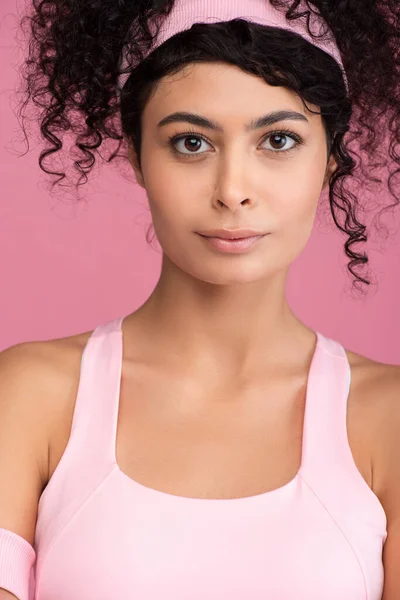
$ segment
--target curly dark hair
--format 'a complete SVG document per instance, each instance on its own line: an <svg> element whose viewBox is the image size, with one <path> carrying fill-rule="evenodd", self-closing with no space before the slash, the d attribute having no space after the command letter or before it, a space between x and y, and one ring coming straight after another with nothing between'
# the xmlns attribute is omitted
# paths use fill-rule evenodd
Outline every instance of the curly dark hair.
<svg viewBox="0 0 400 600"><path fill-rule="evenodd" d="M367 254L356 251L355 244L367 241L367 226L358 221L357 208L363 208L347 184L359 179L363 188L370 182L381 184L380 169L387 168L385 183L395 202L382 209L380 214L396 207L400 201L394 190L394 182L400 171L399 83L400 79L400 3L395 0L265 0L284 13L287 20L303 19L311 36L310 17L317 11L334 34L349 82L347 90L341 69L334 58L292 31L264 26L239 19L224 23L199 24L170 38L146 57L159 27L173 7L173 0L33 0L32 10L23 16L21 24L29 23L29 52L22 72L25 98L21 109L22 117L29 102L40 109L40 132L50 146L40 152L39 162L41 169L55 178L50 189L67 177L65 173L45 167L45 160L62 149L61 132L73 133L80 156L72 163L80 176L75 188L85 183L102 143L114 139L117 143L106 162L120 155L119 150L132 143L140 163L142 110L160 77L176 72L189 63L220 61L238 66L244 71L262 78L270 85L283 86L297 93L305 105L309 102L319 107L327 136L328 151L334 155L337 166L329 181L329 204L335 225L346 235L345 252L349 259L348 266L358 292L372 282L362 272L368 262ZM129 78L121 91L118 86L122 47L128 48Z"/></svg>

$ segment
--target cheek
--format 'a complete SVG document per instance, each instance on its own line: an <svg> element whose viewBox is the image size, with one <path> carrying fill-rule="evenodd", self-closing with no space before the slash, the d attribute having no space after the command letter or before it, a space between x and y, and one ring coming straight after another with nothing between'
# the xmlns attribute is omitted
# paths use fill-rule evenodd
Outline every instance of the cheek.
<svg viewBox="0 0 400 600"><path fill-rule="evenodd" d="M275 198L273 207L271 209L276 218L277 232L277 239L283 244L282 252L290 263L305 247L311 235L321 194L324 174L320 175L321 173L314 171L306 176L306 174L299 178L293 178L291 184L285 187L285 193L284 197Z"/></svg>
<svg viewBox="0 0 400 600"><path fill-rule="evenodd" d="M207 216L201 217L207 206L206 200L209 196L209 187L206 183L206 178L198 176L195 165L182 165L173 159L166 159L164 150L157 158L157 152L152 153L151 157L144 162L143 171L146 187L146 191L153 220L154 229L158 234L166 236L171 235L178 236L187 234L187 230L193 230L200 225L207 226Z"/></svg>
<svg viewBox="0 0 400 600"><path fill-rule="evenodd" d="M196 228L196 219L199 220L196 214L196 201L189 189L182 187L182 182L171 176L170 172L164 176L160 170L156 176L152 174L151 181L149 178L146 189L154 230L161 246L165 248L170 248L171 246L180 245L179 240L182 237L182 243L190 230Z"/></svg>

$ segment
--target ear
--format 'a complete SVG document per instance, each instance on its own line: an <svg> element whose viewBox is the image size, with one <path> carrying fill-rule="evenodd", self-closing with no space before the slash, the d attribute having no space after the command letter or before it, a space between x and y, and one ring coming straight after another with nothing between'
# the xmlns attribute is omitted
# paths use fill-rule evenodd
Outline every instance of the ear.
<svg viewBox="0 0 400 600"><path fill-rule="evenodd" d="M324 189L329 185L329 181L331 176L337 168L337 164L335 159L333 155L330 156L330 157L327 165L324 179L322 189Z"/></svg>
<svg viewBox="0 0 400 600"><path fill-rule="evenodd" d="M137 154L133 147L131 143L129 143L128 146L128 158L131 165L134 171L137 182L141 187L145 188L143 176L141 169L140 170Z"/></svg>

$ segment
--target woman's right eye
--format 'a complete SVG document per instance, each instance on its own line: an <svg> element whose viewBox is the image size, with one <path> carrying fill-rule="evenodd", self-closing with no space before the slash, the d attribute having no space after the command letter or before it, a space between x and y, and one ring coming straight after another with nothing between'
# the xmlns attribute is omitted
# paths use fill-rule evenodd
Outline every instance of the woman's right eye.
<svg viewBox="0 0 400 600"><path fill-rule="evenodd" d="M170 138L170 143L174 150L178 153L187 156L201 154L205 152L198 152L199 148L201 148L203 144L208 144L210 147L210 143L204 138L202 136L190 134L182 134L178 136L174 136Z"/></svg>

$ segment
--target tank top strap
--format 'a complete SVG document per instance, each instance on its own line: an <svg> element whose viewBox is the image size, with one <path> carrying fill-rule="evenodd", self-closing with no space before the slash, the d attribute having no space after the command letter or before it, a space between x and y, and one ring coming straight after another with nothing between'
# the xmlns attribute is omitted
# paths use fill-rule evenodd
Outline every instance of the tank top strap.
<svg viewBox="0 0 400 600"><path fill-rule="evenodd" d="M350 385L350 368L345 351L341 344L324 336L316 331L317 343L310 369L308 380L303 432L303 469L307 476L319 479L330 469L332 463L336 463L338 459L338 451L343 458L343 451L346 446L346 422L347 402Z"/></svg>
<svg viewBox="0 0 400 600"><path fill-rule="evenodd" d="M347 409L351 383L351 370L346 351L340 343L317 332L318 341L309 374L306 405L303 430L303 454L300 475L307 484L329 510L340 515L353 513L348 508L353 505L358 515L369 523L374 520L381 526L383 512L378 499L370 488L358 469L349 443L347 427Z"/></svg>
<svg viewBox="0 0 400 600"><path fill-rule="evenodd" d="M118 415L123 346L122 341L122 316L102 324L98 325L87 342L82 355L80 380L73 423L77 430L78 444L82 451L82 459L90 464L92 469L109 471L115 464L115 437L114 433ZM87 445L84 440L91 441Z"/></svg>

